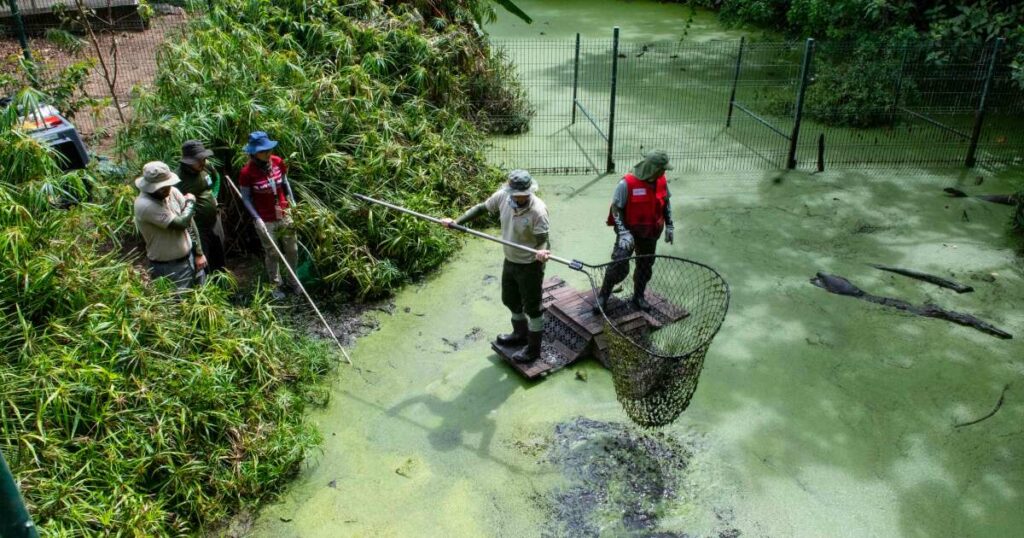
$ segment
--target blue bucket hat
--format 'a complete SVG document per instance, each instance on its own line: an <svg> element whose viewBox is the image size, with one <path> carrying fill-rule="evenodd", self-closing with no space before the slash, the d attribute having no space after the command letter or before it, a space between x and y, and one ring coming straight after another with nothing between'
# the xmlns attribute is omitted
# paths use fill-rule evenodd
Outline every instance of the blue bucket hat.
<svg viewBox="0 0 1024 538"><path fill-rule="evenodd" d="M254 131L249 136L248 143L245 147L244 150L247 154L252 155L256 153L269 150L275 148L278 144L278 142L270 139L266 132L260 131Z"/></svg>

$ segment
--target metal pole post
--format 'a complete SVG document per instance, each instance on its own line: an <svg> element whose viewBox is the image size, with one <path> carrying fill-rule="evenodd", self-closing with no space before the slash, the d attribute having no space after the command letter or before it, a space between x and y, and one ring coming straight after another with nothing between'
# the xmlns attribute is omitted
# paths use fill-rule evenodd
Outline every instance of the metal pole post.
<svg viewBox="0 0 1024 538"><path fill-rule="evenodd" d="M22 47L24 56L26 60L32 61L31 52L27 41L27 37L25 29L18 5L16 0L9 0L8 3L10 7L15 24L16 30L18 34L20 45Z"/></svg>
<svg viewBox="0 0 1024 538"><path fill-rule="evenodd" d="M898 110L901 96L903 78L910 45L904 41L901 59L894 90L894 96L890 113L890 121L893 126L895 124L896 112Z"/></svg>
<svg viewBox="0 0 1024 538"><path fill-rule="evenodd" d="M0 537L7 538L38 538L38 532L27 511L9 468L0 452Z"/></svg>
<svg viewBox="0 0 1024 538"><path fill-rule="evenodd" d="M987 97L991 86L991 82L999 53L1004 43L1004 38L999 38L993 43L991 55L989 62L977 108L972 133L965 163L967 167L973 167L976 163L976 154L986 110Z"/></svg>
<svg viewBox="0 0 1024 538"><path fill-rule="evenodd" d="M800 85L798 89L793 129L790 138L790 145L787 160L787 169L793 169L796 167L796 153L799 136L806 90L808 84L810 67L811 67L815 44L814 39L809 38L806 42L801 71Z"/></svg>
<svg viewBox="0 0 1024 538"><path fill-rule="evenodd" d="M741 36L737 58L735 69L734 78L730 96L726 126L726 127L730 127L734 106L741 66L745 42L745 36Z"/></svg>
<svg viewBox="0 0 1024 538"><path fill-rule="evenodd" d="M606 165L606 172L611 173L615 171L615 166L613 157L614 145L614 134L617 84L617 71L619 44L620 28L616 26L613 30L612 72L611 81L610 110L608 136L607 160Z"/></svg>
<svg viewBox="0 0 1024 538"><path fill-rule="evenodd" d="M571 124L574 124L576 118L578 78L579 74L580 46L580 34L577 32L575 40L574 72L573 77L572 101L571 120Z"/></svg>

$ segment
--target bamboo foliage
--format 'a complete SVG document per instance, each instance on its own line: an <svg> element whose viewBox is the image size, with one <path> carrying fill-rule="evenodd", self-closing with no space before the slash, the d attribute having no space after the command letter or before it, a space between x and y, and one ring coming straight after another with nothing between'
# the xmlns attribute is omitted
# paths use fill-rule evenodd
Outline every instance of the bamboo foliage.
<svg viewBox="0 0 1024 538"><path fill-rule="evenodd" d="M325 389L316 383L336 361L324 346L289 332L277 320L265 296L256 296L251 303L236 308L228 300L234 284L225 277L204 288L182 294L159 283L150 283L123 253L118 240L128 234L135 191L126 182L94 177L94 171L60 172L53 152L20 131L17 110L31 110L40 96L25 90L0 119L0 447L18 479L34 518L46 536L90 536L112 533L135 536L192 535L241 507L273 494L296 470L306 454L316 446L320 434L303 416L306 404L326 401ZM56 203L69 196L84 202L65 210Z"/></svg>
<svg viewBox="0 0 1024 538"><path fill-rule="evenodd" d="M237 170L247 158L240 150L249 132L262 129L281 142L279 149L290 165L290 177L308 208L297 213L301 241L312 246L314 258L330 289L363 297L380 296L438 266L456 247L453 236L394 215L378 214L376 225L370 226L371 211L350 202L346 192L371 193L433 214L452 214L481 199L502 180L499 172L484 162L484 129L497 124L475 122L482 92L520 89L506 60L493 59L484 43L469 34L456 17L437 31L411 4L401 4L386 12L370 0L341 4L325 1L258 2L231 0L219 3L212 15L194 22L181 41L168 44L159 54L159 70L154 90L136 95L134 120L120 138L120 148L139 162L160 158L173 161L181 142L191 137L206 140L229 170ZM530 110L524 99L502 99L502 106L518 107L527 124ZM481 79L503 77L484 84Z"/></svg>

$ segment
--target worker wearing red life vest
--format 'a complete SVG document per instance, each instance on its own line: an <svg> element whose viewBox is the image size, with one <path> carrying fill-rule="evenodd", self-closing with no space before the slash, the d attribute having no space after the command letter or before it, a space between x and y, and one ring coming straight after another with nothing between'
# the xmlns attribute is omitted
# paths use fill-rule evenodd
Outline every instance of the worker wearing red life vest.
<svg viewBox="0 0 1024 538"><path fill-rule="evenodd" d="M607 224L614 227L617 236L611 259L621 262L610 265L606 273L598 298L602 308L606 306L614 287L625 279L629 272L629 262L622 261L632 256L635 249L636 256L655 255L658 240L664 231L666 243L674 243L674 228L671 214L670 197L665 172L672 169L666 152L657 150L650 153L634 167L633 173L625 175L616 187L609 213ZM647 311L651 308L645 297L645 291L653 273L654 256L637 259L633 280L633 295L630 301L639 309Z"/></svg>

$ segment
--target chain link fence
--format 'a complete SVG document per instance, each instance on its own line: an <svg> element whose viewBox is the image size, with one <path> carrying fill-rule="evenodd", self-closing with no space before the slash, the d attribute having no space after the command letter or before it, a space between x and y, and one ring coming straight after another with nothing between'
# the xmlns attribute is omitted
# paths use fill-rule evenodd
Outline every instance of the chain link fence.
<svg viewBox="0 0 1024 538"><path fill-rule="evenodd" d="M626 171L649 149L666 149L678 168L697 171L740 169L927 166L932 167L992 166L1024 162L1024 94L1009 68L1014 52L997 40L980 47L948 48L925 42L883 45L801 42L751 42L744 40L646 42L620 38L617 30L606 38L492 41L493 49L513 62L534 110L524 134L494 137L490 156L497 165L528 168L538 173L595 174ZM84 95L104 102L70 111L81 132L103 138L129 113L132 89L153 82L159 45L179 34L192 17L201 16L212 2L196 0L140 5L137 0L0 0L0 67L5 75L24 72L17 64L31 55L35 86L53 89L75 69L84 80ZM10 94L23 80L7 76L7 87L0 87L0 95ZM525 122L523 118L508 117L492 121Z"/></svg>
<svg viewBox="0 0 1024 538"><path fill-rule="evenodd" d="M500 164L542 171L597 174L626 171L649 149L665 149L679 169L696 170L796 168L815 171L831 167L936 167L993 166L1024 163L1024 93L1010 71L1012 52L999 40L978 47L946 48L927 42L879 45L841 43L717 41L699 42L640 42L618 39L616 32L610 38L536 42L497 42L493 44L516 63L529 98L539 106L527 134L496 141L493 156Z"/></svg>
<svg viewBox="0 0 1024 538"><path fill-rule="evenodd" d="M0 84L0 96L11 94L24 83L64 96L65 114L73 115L76 126L82 134L95 139L107 138L120 122L131 114L129 104L133 88L150 84L156 76L158 50L161 44L179 34L192 17L201 15L208 6L206 1L181 1L141 5L137 0L0 0L0 72L10 76L6 84ZM84 95L65 95L67 82L82 77ZM28 71L18 64L31 59Z"/></svg>

